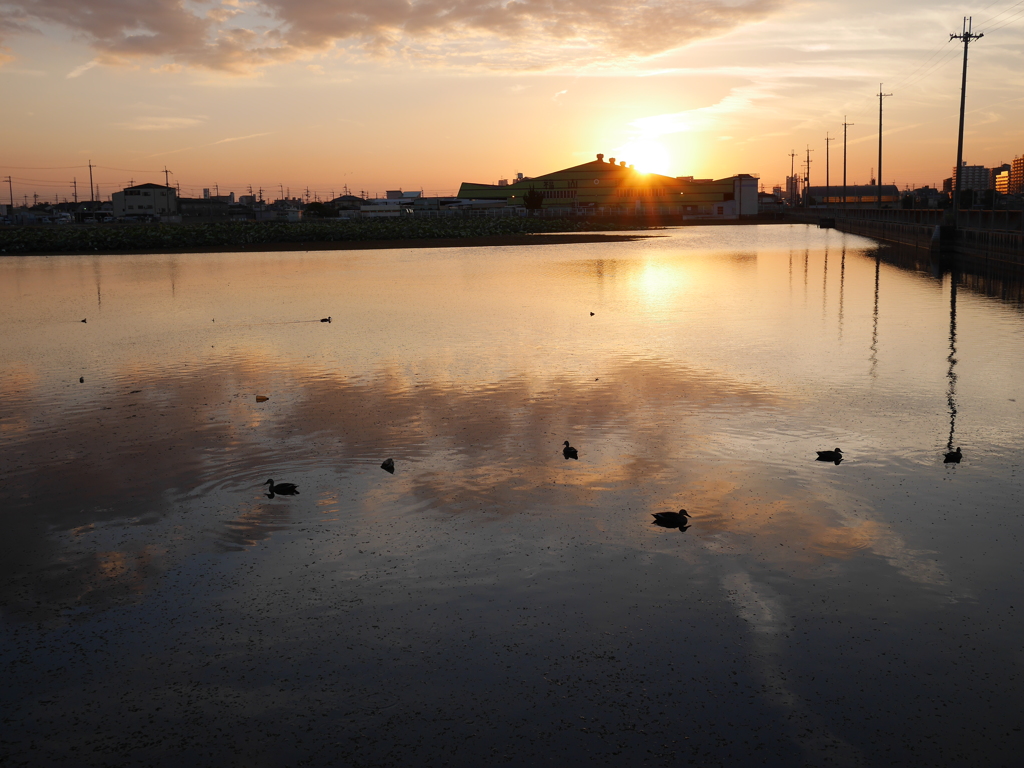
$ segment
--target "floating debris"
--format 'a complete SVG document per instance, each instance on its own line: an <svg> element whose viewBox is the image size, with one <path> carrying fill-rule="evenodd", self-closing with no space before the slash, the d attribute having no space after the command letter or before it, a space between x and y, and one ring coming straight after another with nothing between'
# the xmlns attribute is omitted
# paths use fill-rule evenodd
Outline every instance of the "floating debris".
<svg viewBox="0 0 1024 768"><path fill-rule="evenodd" d="M393 458L388 458L379 466L390 474L394 474L395 470L395 464Z"/></svg>
<svg viewBox="0 0 1024 768"><path fill-rule="evenodd" d="M257 395L255 399L256 399L256 402L264 402L270 399L269 398L268 396L261 395Z"/></svg>

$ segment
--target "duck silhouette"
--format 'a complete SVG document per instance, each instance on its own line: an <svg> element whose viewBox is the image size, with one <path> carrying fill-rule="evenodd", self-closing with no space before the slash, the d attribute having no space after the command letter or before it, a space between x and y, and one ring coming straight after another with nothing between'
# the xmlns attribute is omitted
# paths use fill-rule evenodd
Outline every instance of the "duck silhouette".
<svg viewBox="0 0 1024 768"><path fill-rule="evenodd" d="M833 450L817 451L817 461L833 462L837 465L843 460L842 451L838 448Z"/></svg>
<svg viewBox="0 0 1024 768"><path fill-rule="evenodd" d="M332 321L331 317L329 316L325 318L323 318L319 321L322 323L331 323Z"/></svg>
<svg viewBox="0 0 1024 768"><path fill-rule="evenodd" d="M667 528L677 528L684 532L689 526L689 519L691 516L684 508L678 512L667 512L651 513L654 518L653 524Z"/></svg>
<svg viewBox="0 0 1024 768"><path fill-rule="evenodd" d="M576 448L572 447L568 441L564 441L563 455L566 460L570 459L578 460L578 452Z"/></svg>
<svg viewBox="0 0 1024 768"><path fill-rule="evenodd" d="M274 495L297 495L299 492L296 485L292 483L283 483L275 484L271 478L265 483L270 485L268 494L272 499Z"/></svg>
<svg viewBox="0 0 1024 768"><path fill-rule="evenodd" d="M393 458L388 458L379 466L390 474L394 474L395 470L395 464Z"/></svg>
<svg viewBox="0 0 1024 768"><path fill-rule="evenodd" d="M944 463L953 463L960 464L962 457L961 447L957 447L955 451L945 453L944 458Z"/></svg>

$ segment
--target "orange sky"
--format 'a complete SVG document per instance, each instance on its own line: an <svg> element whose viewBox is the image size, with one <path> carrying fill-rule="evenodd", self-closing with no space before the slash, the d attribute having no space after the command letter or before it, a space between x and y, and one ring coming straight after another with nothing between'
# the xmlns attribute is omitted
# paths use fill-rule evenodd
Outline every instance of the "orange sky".
<svg viewBox="0 0 1024 768"><path fill-rule="evenodd" d="M248 184L274 198L281 190L329 197L348 185L353 192L422 189L428 194L453 194L461 181L494 182L521 172L532 176L591 160L598 151L670 175L720 177L742 172L759 174L768 187L785 180L793 149L800 164L811 146L811 184L825 183L825 134L838 138L829 148L831 181L841 183L843 116L849 121L848 182L866 184L877 161L878 86L886 91L884 181L905 185L941 184L955 162L961 47L948 34L960 31L965 12L985 36L972 47L964 160L989 167L1024 153L1024 61L1024 8L1012 0L966 6L925 2L847 4L785 0L657 0L629 5L603 0L576 3L559 0L224 0L217 2L155 0L13 0L0 10L0 71L5 107L0 123L0 174L12 176L14 196L71 197L73 178L87 196L89 160L103 197L133 181L162 182L165 165L186 196L208 188L245 194Z"/></svg>

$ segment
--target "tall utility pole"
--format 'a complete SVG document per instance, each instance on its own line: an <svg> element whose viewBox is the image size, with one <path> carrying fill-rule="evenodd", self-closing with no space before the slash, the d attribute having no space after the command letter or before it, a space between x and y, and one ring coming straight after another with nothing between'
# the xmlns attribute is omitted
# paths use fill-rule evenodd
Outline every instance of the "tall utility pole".
<svg viewBox="0 0 1024 768"><path fill-rule="evenodd" d="M797 205L797 150L790 150L790 205L795 206Z"/></svg>
<svg viewBox="0 0 1024 768"><path fill-rule="evenodd" d="M8 176L5 180L9 185L10 200L10 204L13 211L14 206L13 195L12 177Z"/></svg>
<svg viewBox="0 0 1024 768"><path fill-rule="evenodd" d="M163 171L163 172L165 176L165 187L169 187L169 175L171 172L167 169L165 164L165 167Z"/></svg>
<svg viewBox="0 0 1024 768"><path fill-rule="evenodd" d="M878 150L878 158L877 195L877 204L880 209L882 206L882 136L883 132L882 125L882 107L884 98L893 95L882 93L882 83L880 83L880 89L878 94L879 100L879 127Z"/></svg>
<svg viewBox="0 0 1024 768"><path fill-rule="evenodd" d="M73 188L73 198L75 203L78 204L77 185L77 178L75 177L72 182Z"/></svg>
<svg viewBox="0 0 1024 768"><path fill-rule="evenodd" d="M846 122L846 116L844 116L843 128L844 126L843 148L844 152L843 157L843 203L845 208L847 201L847 127L855 124Z"/></svg>
<svg viewBox="0 0 1024 768"><path fill-rule="evenodd" d="M809 201L809 195L808 191L810 187L810 163L811 165L810 152L814 151L809 149L809 145L807 145L806 152L805 172L804 181L804 192L805 200L804 205L807 206Z"/></svg>
<svg viewBox="0 0 1024 768"><path fill-rule="evenodd" d="M94 166L92 164L90 159L88 163L90 178L90 201L93 202L95 201L95 194L93 180L93 175L92 170Z"/></svg>
<svg viewBox="0 0 1024 768"><path fill-rule="evenodd" d="M953 200L953 207L954 227L958 224L960 200L960 194L962 183L962 159L965 107L967 74L968 50L970 42L982 38L984 33L972 34L972 17L965 17L962 34L950 34L950 40L957 39L962 40L964 47L958 140L957 158L954 183Z"/></svg>
<svg viewBox="0 0 1024 768"><path fill-rule="evenodd" d="M828 179L828 141L835 141L836 137L834 136L830 138L828 136L828 131L825 131L825 187L830 186L830 183Z"/></svg>

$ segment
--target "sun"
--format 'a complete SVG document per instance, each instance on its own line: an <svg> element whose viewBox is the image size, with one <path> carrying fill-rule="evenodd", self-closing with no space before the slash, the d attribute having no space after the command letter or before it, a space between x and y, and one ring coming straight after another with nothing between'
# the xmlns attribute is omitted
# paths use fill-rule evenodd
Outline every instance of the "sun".
<svg viewBox="0 0 1024 768"><path fill-rule="evenodd" d="M638 171L666 175L670 175L672 160L670 152L658 141L645 138L635 138L616 150L616 157L634 166Z"/></svg>

